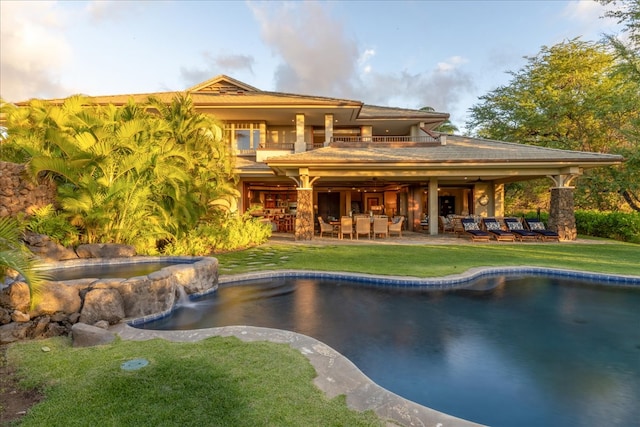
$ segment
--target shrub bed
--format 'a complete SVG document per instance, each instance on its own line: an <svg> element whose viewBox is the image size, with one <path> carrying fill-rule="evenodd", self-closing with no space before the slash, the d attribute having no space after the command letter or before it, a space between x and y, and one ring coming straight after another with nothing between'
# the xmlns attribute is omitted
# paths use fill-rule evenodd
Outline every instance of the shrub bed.
<svg viewBox="0 0 640 427"><path fill-rule="evenodd" d="M591 236L609 238L621 241L635 243L640 243L640 212L625 213L621 212L606 212L587 210L576 210L575 214L577 230L579 234L583 234Z"/></svg>

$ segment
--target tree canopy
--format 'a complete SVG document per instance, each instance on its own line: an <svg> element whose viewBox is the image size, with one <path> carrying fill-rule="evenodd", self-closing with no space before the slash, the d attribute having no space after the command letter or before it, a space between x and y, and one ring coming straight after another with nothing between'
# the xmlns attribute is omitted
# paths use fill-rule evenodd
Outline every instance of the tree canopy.
<svg viewBox="0 0 640 427"><path fill-rule="evenodd" d="M549 47L544 46L535 57L527 57L528 63L521 69L512 73L510 82L481 97L480 103L472 107L467 127L479 136L555 148L620 154L626 157L626 161L621 167L587 171L577 182L576 205L583 208L616 209L625 201L632 209L640 210L640 185L634 177L640 173L638 127L640 120L640 80L626 69L610 43L582 41L578 38Z"/></svg>

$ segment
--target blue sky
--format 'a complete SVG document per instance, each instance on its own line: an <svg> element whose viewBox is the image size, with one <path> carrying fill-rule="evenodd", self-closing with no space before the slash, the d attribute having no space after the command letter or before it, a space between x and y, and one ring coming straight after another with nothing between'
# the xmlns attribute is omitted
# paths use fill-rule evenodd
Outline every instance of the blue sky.
<svg viewBox="0 0 640 427"><path fill-rule="evenodd" d="M577 37L587 40L599 40L604 33L615 34L620 31L613 20L601 19L605 9L595 1L536 0L532 1L332 1L311 2L209 1L22 1L0 0L0 96L7 101L60 97L81 93L92 95L139 93L184 89L223 73L263 90L362 100L369 104L408 108L432 107L451 114L451 121L463 129L468 109L484 94L509 81L508 71L518 71L526 62L523 56L534 56L544 47Z"/></svg>

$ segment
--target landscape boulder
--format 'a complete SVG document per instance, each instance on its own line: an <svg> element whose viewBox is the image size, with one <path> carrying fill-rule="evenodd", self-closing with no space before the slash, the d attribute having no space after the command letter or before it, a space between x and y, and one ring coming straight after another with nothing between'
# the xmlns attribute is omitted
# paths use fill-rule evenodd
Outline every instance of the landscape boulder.
<svg viewBox="0 0 640 427"><path fill-rule="evenodd" d="M16 281L0 291L0 307L2 307L13 310L18 310L24 312L28 312L30 304L30 290L28 285L24 282Z"/></svg>
<svg viewBox="0 0 640 427"><path fill-rule="evenodd" d="M117 289L93 289L86 293L82 310L80 314L80 323L93 324L101 320L105 320L110 324L115 324L122 320L125 316L123 300Z"/></svg>
<svg viewBox="0 0 640 427"><path fill-rule="evenodd" d="M44 235L31 232L26 232L23 237L23 240L30 251L46 262L53 262L74 259L78 258L76 252L52 241L49 236Z"/></svg>
<svg viewBox="0 0 640 427"><path fill-rule="evenodd" d="M53 314L57 312L61 312L67 314L71 314L80 311L81 305L81 299L77 289L74 287L66 285L62 283L52 282L47 282L41 287L40 294L36 298L35 306L31 313L31 318L46 314Z"/></svg>
<svg viewBox="0 0 640 427"><path fill-rule="evenodd" d="M81 244L76 249L76 253L79 258L109 258L132 257L136 255L135 247L130 245L118 244Z"/></svg>
<svg viewBox="0 0 640 427"><path fill-rule="evenodd" d="M0 345L15 342L20 340L24 340L27 336L28 331L32 326L31 322L20 323L16 322L13 322L0 326Z"/></svg>
<svg viewBox="0 0 640 427"><path fill-rule="evenodd" d="M109 344L114 341L116 337L115 333L109 331L98 327L79 322L72 326L72 339L74 347L86 347Z"/></svg>

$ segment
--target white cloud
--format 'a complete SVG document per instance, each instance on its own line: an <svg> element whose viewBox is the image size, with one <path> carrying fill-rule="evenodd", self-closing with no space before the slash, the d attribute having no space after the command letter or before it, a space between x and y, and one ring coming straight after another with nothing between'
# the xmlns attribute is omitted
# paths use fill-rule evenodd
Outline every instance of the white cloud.
<svg viewBox="0 0 640 427"><path fill-rule="evenodd" d="M182 79L190 86L207 80L218 74L231 74L235 76L239 74L246 73L253 75L253 66L255 62L254 56L238 54L220 54L215 56L208 52L204 52L202 55L204 59L204 67L181 67L180 72Z"/></svg>
<svg viewBox="0 0 640 427"><path fill-rule="evenodd" d="M372 104L411 108L431 107L440 112L448 112L454 110L456 105L466 96L473 92L475 88L472 75L464 70L453 67L442 67L438 66L432 70L416 73L405 71L395 74L372 73L366 80L365 85L361 89L360 98L366 102Z"/></svg>
<svg viewBox="0 0 640 427"><path fill-rule="evenodd" d="M275 73L276 90L295 93L345 97L350 97L352 81L356 78L355 72L359 57L356 42L346 33L343 25L338 18L330 16L328 3L313 2L295 3L261 3L249 4L261 28L262 39L270 47L275 55L282 59Z"/></svg>
<svg viewBox="0 0 640 427"><path fill-rule="evenodd" d="M602 15L603 7L602 5L595 1L581 1L569 1L564 10L563 15L571 20L585 23L589 23L598 19Z"/></svg>
<svg viewBox="0 0 640 427"><path fill-rule="evenodd" d="M362 70L363 74L368 74L372 72L372 67L369 63L370 59L376 55L376 51L373 49L365 49L362 53L358 59L358 64Z"/></svg>
<svg viewBox="0 0 640 427"><path fill-rule="evenodd" d="M449 58L444 62L439 62L437 65L437 71L445 73L456 70L459 66L469 61L459 56L454 56Z"/></svg>
<svg viewBox="0 0 640 427"><path fill-rule="evenodd" d="M570 23L574 22L578 24L578 30L586 39L590 39L592 35L602 35L593 33L601 32L607 32L616 28L618 25L615 19L609 18L604 18L605 13L613 7L611 6L605 6L596 1L575 0L569 2L563 11L562 16L567 19Z"/></svg>
<svg viewBox="0 0 640 427"><path fill-rule="evenodd" d="M7 101L19 101L31 97L53 97L62 96L69 92L59 84L59 72L70 59L72 54L71 49L63 34L63 18L59 13L54 2L4 2L0 3L0 96Z"/></svg>
<svg viewBox="0 0 640 427"><path fill-rule="evenodd" d="M460 68L468 61L460 56L453 56L438 64L434 69L421 72L382 73L374 71L369 61L379 53L377 49L358 47L354 37L348 33L340 20L331 16L327 3L305 2L274 5L267 3L251 4L254 15L261 25L263 40L281 61L275 76L278 91L356 99L371 104L418 108L429 105L440 111L446 111L474 89L471 75Z"/></svg>
<svg viewBox="0 0 640 427"><path fill-rule="evenodd" d="M125 18L129 16L137 9L145 5L145 2L123 1L94 0L87 3L85 10L94 22L114 21L118 21L122 18Z"/></svg>

